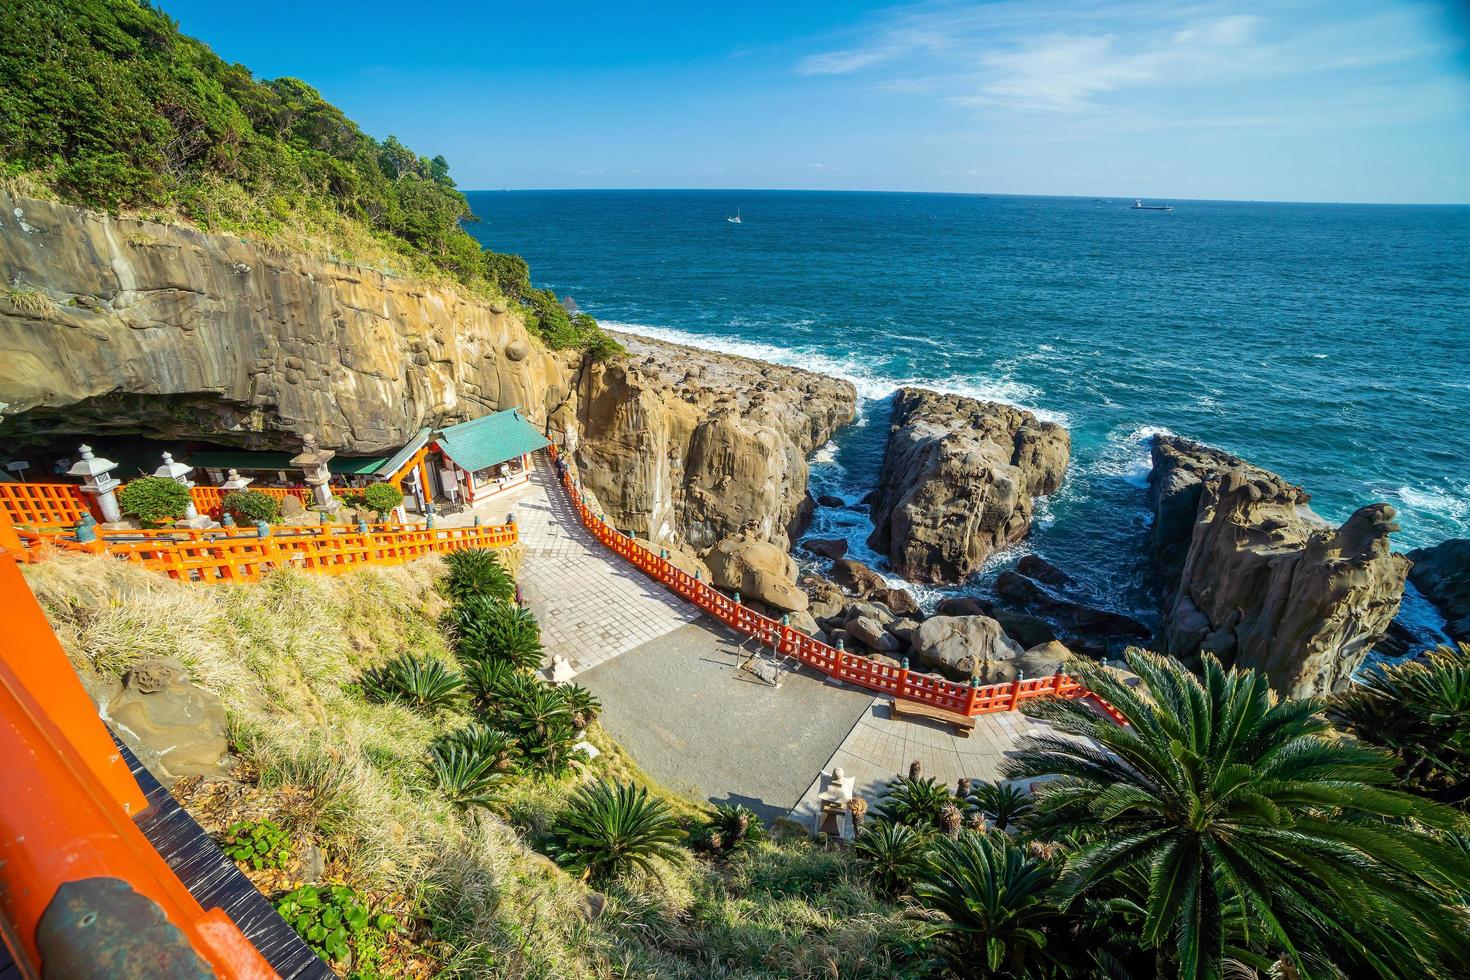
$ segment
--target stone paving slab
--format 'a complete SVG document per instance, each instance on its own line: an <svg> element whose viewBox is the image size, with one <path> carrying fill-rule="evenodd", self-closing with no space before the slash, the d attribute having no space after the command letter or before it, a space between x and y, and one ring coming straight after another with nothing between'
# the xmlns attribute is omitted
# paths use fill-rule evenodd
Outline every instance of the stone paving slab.
<svg viewBox="0 0 1470 980"><path fill-rule="evenodd" d="M822 675L808 670L781 673L779 688L770 687L737 665L750 655L742 636L707 617L696 623L688 624L601 665L577 678L603 701L602 725L649 775L668 788L699 799L746 804L766 821L786 815L802 796L812 778L866 710L872 696L856 689L827 685Z"/></svg>

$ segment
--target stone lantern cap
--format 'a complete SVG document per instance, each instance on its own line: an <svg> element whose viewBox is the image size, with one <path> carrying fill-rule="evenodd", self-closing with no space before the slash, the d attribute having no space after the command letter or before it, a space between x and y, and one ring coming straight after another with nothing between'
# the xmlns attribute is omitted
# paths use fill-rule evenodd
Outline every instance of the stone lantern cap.
<svg viewBox="0 0 1470 980"><path fill-rule="evenodd" d="M309 434L304 437L302 452L290 460L291 465L303 468L324 466L337 455L334 450L326 450L319 448L315 435Z"/></svg>
<svg viewBox="0 0 1470 980"><path fill-rule="evenodd" d="M845 774L842 768L836 767L830 775L822 773L820 779L820 786L819 799L824 802L839 803L846 803L852 799L854 793L856 778Z"/></svg>
<svg viewBox="0 0 1470 980"><path fill-rule="evenodd" d="M163 464L154 471L154 476L172 479L182 483L187 482L187 475L192 472L193 467L174 460L170 452L164 452L162 456Z"/></svg>
<svg viewBox="0 0 1470 980"><path fill-rule="evenodd" d="M253 478L241 477L236 469L232 468L228 470L228 479L222 483L220 488L228 491L241 490L246 488L249 484L253 482Z"/></svg>
<svg viewBox="0 0 1470 980"><path fill-rule="evenodd" d="M68 475L86 478L100 478L118 465L112 461L95 456L90 446L84 445L79 447L81 458L68 471Z"/></svg>

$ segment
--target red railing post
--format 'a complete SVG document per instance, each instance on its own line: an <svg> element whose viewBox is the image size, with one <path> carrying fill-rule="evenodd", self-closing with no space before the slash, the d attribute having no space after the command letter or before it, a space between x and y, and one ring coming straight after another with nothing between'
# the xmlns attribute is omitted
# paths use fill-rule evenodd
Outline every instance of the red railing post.
<svg viewBox="0 0 1470 980"><path fill-rule="evenodd" d="M1020 698L1022 681L1019 677L1012 683L1008 710L1016 710Z"/></svg>

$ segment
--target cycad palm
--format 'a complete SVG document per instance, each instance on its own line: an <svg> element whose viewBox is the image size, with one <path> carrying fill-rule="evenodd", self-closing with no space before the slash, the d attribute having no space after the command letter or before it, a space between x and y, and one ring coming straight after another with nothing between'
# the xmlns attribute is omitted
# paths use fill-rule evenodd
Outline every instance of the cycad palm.
<svg viewBox="0 0 1470 980"><path fill-rule="evenodd" d="M1083 702L1050 699L1027 706L1027 713L1049 721L1058 732L1095 740L1102 748L1057 735L1030 737L1005 768L1011 778L1061 777L1043 787L1029 823L1033 830L1087 828L1089 841L1069 858L1061 886L1065 895L1085 894L1118 870L1144 867L1151 876L1142 940L1175 960L1172 966L1182 978L1218 976L1224 943L1221 908L1237 898L1258 930L1254 942L1285 954L1304 975L1312 976L1325 955L1351 971L1390 976L1445 974L1448 964L1470 960L1470 937L1454 886L1470 877L1467 856L1408 821L1439 829L1458 829L1464 818L1449 808L1384 787L1394 780L1391 760L1373 749L1329 738L1314 701L1277 701L1262 674L1224 669L1208 656L1199 679L1171 659L1134 650L1127 661L1147 685L1149 700L1097 666L1078 668L1084 683L1119 710L1129 726L1114 725Z"/></svg>

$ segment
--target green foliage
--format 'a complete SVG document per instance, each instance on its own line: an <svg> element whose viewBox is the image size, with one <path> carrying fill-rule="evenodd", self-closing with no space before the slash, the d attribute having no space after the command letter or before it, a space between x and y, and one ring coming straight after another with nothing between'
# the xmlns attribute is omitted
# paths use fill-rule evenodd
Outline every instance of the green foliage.
<svg viewBox="0 0 1470 980"><path fill-rule="evenodd" d="M228 828L221 842L221 848L225 854L235 861L248 864L257 871L267 868L285 869L292 850L292 845L287 832L269 819L250 822L237 822Z"/></svg>
<svg viewBox="0 0 1470 980"><path fill-rule="evenodd" d="M506 774L499 766L502 756L493 739L478 732L471 732L462 737L445 739L431 745L427 766L442 794L454 805L463 808L492 805L498 798Z"/></svg>
<svg viewBox="0 0 1470 980"><path fill-rule="evenodd" d="M492 596L473 595L456 604L450 614L450 621L457 638L458 653L463 660L503 660L522 670L539 669L542 659L539 626L530 611Z"/></svg>
<svg viewBox="0 0 1470 980"><path fill-rule="evenodd" d="M577 730L583 730L595 721L602 708L600 700L587 689L577 683L566 683L557 688L568 706L572 723Z"/></svg>
<svg viewBox="0 0 1470 980"><path fill-rule="evenodd" d="M1056 876L1052 868L1030 857L1004 833L964 831L956 838L937 838L926 867L914 884L914 893L922 905L943 915L944 920L931 926L928 933L937 938L956 966L984 966L987 972L1016 976L1027 974L1029 964L1045 953L1050 932L1062 922L1056 908L1047 899Z"/></svg>
<svg viewBox="0 0 1470 980"><path fill-rule="evenodd" d="M513 665L503 660L483 660L464 660L462 669L466 687L471 695L481 706L485 707L504 696L508 685L512 683L512 677L520 673Z"/></svg>
<svg viewBox="0 0 1470 980"><path fill-rule="evenodd" d="M623 783L600 782L581 787L571 800L567 810L556 822L553 829L556 839L551 851L559 863L599 884L621 877L635 870L652 871L654 858L672 857L677 853L678 827L666 804L650 796L644 787Z"/></svg>
<svg viewBox="0 0 1470 980"><path fill-rule="evenodd" d="M1057 733L1028 737L1003 767L1010 778L1061 777L1043 784L1027 826L1038 835L1074 832L1082 845L1069 854L1058 887L1062 902L1099 893L1120 873L1139 868L1149 874L1140 942L1168 961L1170 973L1189 978L1217 977L1222 972L1230 909L1237 904L1254 941L1304 975L1448 976L1470 958L1470 934L1463 908L1464 881L1470 880L1470 856L1440 833L1462 833L1467 821L1459 811L1393 789L1393 759L1375 749L1331 736L1316 699L1277 701L1261 673L1223 669L1215 658L1206 656L1200 678L1170 658L1133 650L1127 660L1146 686L1147 696L1094 665L1077 665L1083 683L1116 708L1129 724L1115 725L1078 700L1047 699L1026 704L1026 713L1049 721Z"/></svg>
<svg viewBox="0 0 1470 980"><path fill-rule="evenodd" d="M222 501L222 509L233 517L238 524L254 524L261 521L272 522L279 518L279 502L272 496L255 490L244 489L232 491L225 495Z"/></svg>
<svg viewBox="0 0 1470 980"><path fill-rule="evenodd" d="M17 285L12 285L0 290L0 301L17 313L39 316L46 316L56 312L57 304L49 295L41 291Z"/></svg>
<svg viewBox="0 0 1470 980"><path fill-rule="evenodd" d="M517 674L501 687L499 700L487 711L494 724L516 737L523 763L531 771L546 775L561 775L569 771L572 762L579 757L574 748L579 734L573 723L571 709L560 690L531 675Z"/></svg>
<svg viewBox="0 0 1470 980"><path fill-rule="evenodd" d="M705 827L702 836L702 844L711 850L720 853L727 853L739 850L752 843L766 839L767 834L764 826L755 812L741 804L717 804L714 814Z"/></svg>
<svg viewBox="0 0 1470 980"><path fill-rule="evenodd" d="M184 517L191 500L190 491L177 481L166 477L149 476L130 481L118 495L120 506L125 514L136 517L146 524L153 525L175 521Z"/></svg>
<svg viewBox="0 0 1470 980"><path fill-rule="evenodd" d="M505 732L494 729L482 723L475 722L443 736L435 742L435 746L458 746L477 756L485 756L491 758L493 770L506 771L513 767L516 745L514 737Z"/></svg>
<svg viewBox="0 0 1470 980"><path fill-rule="evenodd" d="M464 603L477 597L493 599L503 604L511 603L515 596L515 584L500 562L494 551L489 549L469 549L451 552L445 559L450 571L445 586L447 592L457 603ZM464 612L463 617L456 615L455 622L459 623L492 615L495 611L476 605Z"/></svg>
<svg viewBox="0 0 1470 980"><path fill-rule="evenodd" d="M354 948L399 927L396 918L386 914L373 916L362 897L352 888L342 885L326 886L304 886L286 894L275 903L276 910L322 959L335 963L345 960Z"/></svg>
<svg viewBox="0 0 1470 980"><path fill-rule="evenodd" d="M878 891L890 899L906 890L925 868L925 855L931 839L929 835L904 823L881 821L866 826L854 839L853 849L864 869L876 883Z"/></svg>
<svg viewBox="0 0 1470 980"><path fill-rule="evenodd" d="M404 499L403 493L394 485L387 483L374 483L363 489L361 493L362 500L367 509L371 510L381 515L385 515L401 505Z"/></svg>
<svg viewBox="0 0 1470 980"><path fill-rule="evenodd" d="M974 785L966 801L974 809L989 816L997 830L1005 830L1012 822L1025 817L1032 809L1034 805L1030 795L1023 790L1011 784L982 781Z"/></svg>
<svg viewBox="0 0 1470 980"><path fill-rule="evenodd" d="M364 671L361 680L362 689L372 699L383 703L394 702L402 703L424 714L433 714L436 710L453 707L460 701L464 681L437 660L418 657L405 653L380 667Z"/></svg>
<svg viewBox="0 0 1470 980"><path fill-rule="evenodd" d="M598 360L605 360L623 351L622 346L605 334L591 316L580 313L570 314L550 289L532 289L520 296L524 304L522 312L527 325L552 349L578 349Z"/></svg>
<svg viewBox="0 0 1470 980"><path fill-rule="evenodd" d="M889 782L876 817L880 821L905 824L924 832L940 828L941 814L944 807L955 804L955 798L948 788L930 777L899 776Z"/></svg>
<svg viewBox="0 0 1470 980"><path fill-rule="evenodd" d="M1336 719L1359 738L1388 750L1395 756L1397 777L1414 791L1463 808L1470 804L1470 645L1462 644L1457 652L1445 647L1403 664L1379 668L1331 699L1330 709Z"/></svg>
<svg viewBox="0 0 1470 980"><path fill-rule="evenodd" d="M256 80L244 66L227 64L204 44L182 34L170 16L139 0L26 0L0 6L0 154L9 172L28 175L69 203L111 211L134 210L185 217L209 231L334 242L337 250L395 257L410 273L447 276L482 291L497 287L515 301L533 292L523 260L484 252L460 224L473 216L443 157L418 156L392 136L379 143L299 79ZM614 345L594 324L568 329L556 323L557 344L600 353Z"/></svg>

